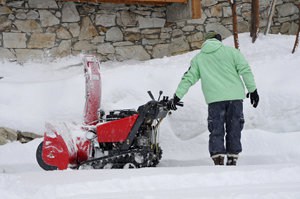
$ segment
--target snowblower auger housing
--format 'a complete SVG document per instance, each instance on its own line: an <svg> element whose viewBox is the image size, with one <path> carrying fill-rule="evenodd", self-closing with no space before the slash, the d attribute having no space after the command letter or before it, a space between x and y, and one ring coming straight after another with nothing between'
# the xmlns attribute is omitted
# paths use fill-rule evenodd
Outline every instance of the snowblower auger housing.
<svg viewBox="0 0 300 199"><path fill-rule="evenodd" d="M136 110L132 109L116 110L111 111L106 115L100 110L101 86L99 64L94 57L86 57L84 60L86 83L86 101L83 124L78 127L86 136L78 137L72 136L72 129L64 123L63 128L58 128L48 124L46 133L44 135L44 140L39 146L36 153L37 161L42 168L46 170L61 170L69 168L76 169L100 169L123 168L130 168L153 167L158 164L162 156L162 151L159 145L158 136L158 130L162 121L167 115L169 111L168 104L168 97L164 97L160 100L162 93L161 91L157 100L153 97L152 93L148 90L151 100Z"/></svg>

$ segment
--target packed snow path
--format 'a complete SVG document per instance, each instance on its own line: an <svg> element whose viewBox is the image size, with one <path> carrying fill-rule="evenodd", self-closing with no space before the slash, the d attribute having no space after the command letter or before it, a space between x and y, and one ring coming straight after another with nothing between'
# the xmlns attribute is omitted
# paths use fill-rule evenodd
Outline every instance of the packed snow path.
<svg viewBox="0 0 300 199"><path fill-rule="evenodd" d="M208 153L208 133L206 125L207 113L207 106L204 101L199 83L192 87L184 99L185 106L172 114L164 120L160 130L160 140L163 150L163 158L158 167L133 170L72 170L47 172L40 169L35 160L35 151L41 139L23 145L15 142L0 147L0 196L5 199L77 199L112 198L144 199L161 198L166 199L197 198L278 199L300 199L300 121L300 79L300 52L291 55L294 36L271 35L259 37L255 44L252 44L248 33L239 35L241 50L249 62L254 73L261 100L257 109L252 108L247 98L244 104L246 122L242 137L243 151L236 167L213 166ZM49 63L27 63L22 66L7 62L0 62L0 85L0 125L24 131L31 131L43 134L45 122L60 121L81 124L84 104L84 78L80 58L69 58ZM102 82L102 108L107 111L113 109L136 108L149 100L147 91L151 90L157 97L159 90L163 90L165 95L172 96L183 73L188 69L190 59L199 51L195 51L187 54L142 62L130 61L120 63L110 62L101 64ZM223 43L233 45L233 38L228 38Z"/></svg>

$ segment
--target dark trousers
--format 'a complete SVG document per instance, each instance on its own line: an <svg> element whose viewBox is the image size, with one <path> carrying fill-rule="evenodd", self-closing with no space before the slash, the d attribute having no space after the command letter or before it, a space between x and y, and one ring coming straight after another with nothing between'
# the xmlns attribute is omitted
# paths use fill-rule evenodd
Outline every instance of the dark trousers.
<svg viewBox="0 0 300 199"><path fill-rule="evenodd" d="M238 154L242 151L241 138L241 132L243 128L244 124L243 107L243 100L232 100L230 101L225 101L212 103L208 105L208 129L210 133L209 138L209 151L211 156L218 154Z"/></svg>

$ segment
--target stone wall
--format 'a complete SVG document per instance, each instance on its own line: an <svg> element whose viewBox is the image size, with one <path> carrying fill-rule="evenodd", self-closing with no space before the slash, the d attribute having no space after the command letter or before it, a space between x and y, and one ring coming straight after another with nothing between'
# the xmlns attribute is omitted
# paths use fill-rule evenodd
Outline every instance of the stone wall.
<svg viewBox="0 0 300 199"><path fill-rule="evenodd" d="M101 61L114 60L120 61L129 59L146 60L179 54L200 48L204 33L211 30L218 30L224 38L232 35L232 24L231 9L227 0L202 0L202 19L183 19L179 20L182 15L180 7L184 8L184 4L163 6L111 4L105 3L93 4L66 2L51 0L0 0L0 57L25 63L28 59L43 60L50 60L56 57L61 57L83 53L96 54ZM298 27L299 9L295 6L300 2L293 0L277 0L275 15L271 29L271 33L295 34ZM239 32L248 32L251 12L251 0L240 0L237 7ZM263 31L267 21L267 16L270 0L260 0L261 12L261 31Z"/></svg>

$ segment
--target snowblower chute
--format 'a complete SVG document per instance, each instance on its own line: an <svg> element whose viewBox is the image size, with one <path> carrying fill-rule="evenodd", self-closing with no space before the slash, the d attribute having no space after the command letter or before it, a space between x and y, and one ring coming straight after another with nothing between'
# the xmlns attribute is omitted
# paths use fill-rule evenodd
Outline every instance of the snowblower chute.
<svg viewBox="0 0 300 199"><path fill-rule="evenodd" d="M84 64L85 79L86 85L86 102L84 112L84 124L89 125L93 125L97 124L98 120L98 112L100 107L101 99L101 83L100 68L99 63L96 59L96 58L92 56L88 56L83 60Z"/></svg>

